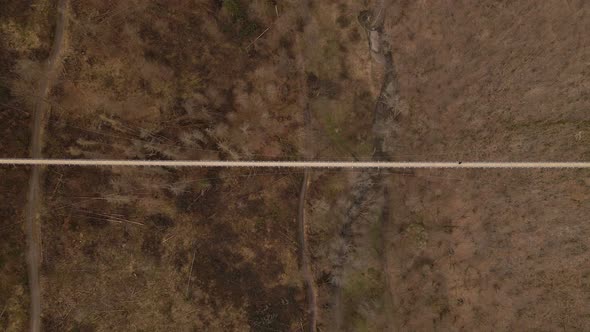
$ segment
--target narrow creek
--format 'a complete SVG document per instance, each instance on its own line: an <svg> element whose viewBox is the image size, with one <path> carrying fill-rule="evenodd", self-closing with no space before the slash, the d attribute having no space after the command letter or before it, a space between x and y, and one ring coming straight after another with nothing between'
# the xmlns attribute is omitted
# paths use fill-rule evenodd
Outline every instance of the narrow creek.
<svg viewBox="0 0 590 332"><path fill-rule="evenodd" d="M385 17L386 1L380 0L373 9L361 12L358 17L358 21L366 31L369 51L371 54L372 62L368 65L375 66L383 76L380 92L374 105L372 130L373 140L373 151L372 159L376 161L391 160L391 156L386 150L386 135L395 119L395 111L398 94L396 75L391 48L383 35L383 28ZM360 219L363 206L382 196L382 202L380 220L383 234L389 220L391 211L389 204L391 200L391 191L388 184L379 170L361 173L353 188L346 213L346 219L342 226L341 233L352 248L353 224ZM344 311L342 300L342 288L338 286L334 294L335 310L335 330L343 330ZM382 265L387 285L387 258L382 256ZM345 263L347 252L341 250L339 262ZM390 301L391 295L387 286L388 293L386 299Z"/></svg>

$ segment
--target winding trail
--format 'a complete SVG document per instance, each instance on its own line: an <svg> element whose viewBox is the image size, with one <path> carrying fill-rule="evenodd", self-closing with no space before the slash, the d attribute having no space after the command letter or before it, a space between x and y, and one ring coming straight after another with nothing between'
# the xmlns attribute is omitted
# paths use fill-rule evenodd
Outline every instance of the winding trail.
<svg viewBox="0 0 590 332"><path fill-rule="evenodd" d="M306 286L308 305L308 331L313 332L317 331L318 310L317 309L317 293L309 256L309 248L307 238L307 228L305 211L307 192L310 181L310 168L305 167L299 196L297 221L298 225L299 258L301 266L301 270ZM309 105L309 96L305 60L305 54L304 41L297 35L296 40L298 50L297 55L297 66L299 73L299 81L300 89L298 103L303 110L303 154L306 161L313 160L313 154L311 148L313 143L310 131L311 121L311 111ZM309 0L303 0L300 7L303 21L307 24L310 20L309 5Z"/></svg>
<svg viewBox="0 0 590 332"><path fill-rule="evenodd" d="M28 246L27 256L28 266L28 275L30 294L30 331L35 332L41 331L41 300L39 279L40 243L40 227L37 220L41 193L40 183L41 175L41 165L35 164L32 168L27 199L28 203L25 212L25 229ZM47 97L59 72L59 65L61 59L67 23L68 0L60 0L58 4L55 34L51 52L46 65L45 74L40 83L37 95L38 99L35 105L32 130L31 151L32 158L42 158L43 133L46 115L50 106L44 101Z"/></svg>
<svg viewBox="0 0 590 332"><path fill-rule="evenodd" d="M300 253L301 269L306 285L308 304L308 330L315 332L317 328L317 296L315 288L315 284L310 264L307 238L305 212L306 196L309 185L309 170L305 168L299 197L298 218L298 239L300 247Z"/></svg>

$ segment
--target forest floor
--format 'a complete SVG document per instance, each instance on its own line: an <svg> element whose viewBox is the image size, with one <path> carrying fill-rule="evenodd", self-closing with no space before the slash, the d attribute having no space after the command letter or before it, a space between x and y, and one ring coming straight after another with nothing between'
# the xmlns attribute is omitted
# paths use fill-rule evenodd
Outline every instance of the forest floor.
<svg viewBox="0 0 590 332"><path fill-rule="evenodd" d="M585 226L590 190L587 170L418 170L411 172L338 170L75 167L50 166L43 173L39 208L41 324L44 331L176 330L257 331L331 331L526 330L588 330L590 270L586 269L590 228ZM41 155L50 158L202 160L249 160L540 161L583 161L588 159L590 47L590 6L581 1L436 3L421 1L308 1L305 7L298 1L131 0L127 1L74 1L70 6L63 61L45 100L49 106ZM54 1L36 0L29 3L8 0L0 16L0 146L2 157L29 157L37 93L55 37L58 9ZM30 168L2 167L0 197L0 330L26 331L32 314L26 266L25 216Z"/></svg>

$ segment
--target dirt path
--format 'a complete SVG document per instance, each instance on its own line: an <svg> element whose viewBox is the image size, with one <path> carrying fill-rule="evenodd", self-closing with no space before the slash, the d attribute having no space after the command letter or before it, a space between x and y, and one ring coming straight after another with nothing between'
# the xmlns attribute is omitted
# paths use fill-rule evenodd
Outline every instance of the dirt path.
<svg viewBox="0 0 590 332"><path fill-rule="evenodd" d="M307 190L309 186L309 170L305 169L301 188L299 197L298 218L298 226L300 253L301 269L306 284L308 303L308 330L315 332L317 328L317 297L313 275L311 269L309 258L309 249L307 243L305 212L306 196Z"/></svg>
<svg viewBox="0 0 590 332"><path fill-rule="evenodd" d="M39 278L40 234L40 228L37 221L41 191L40 186L41 170L39 165L33 165L27 198L28 202L26 209L25 227L28 246L27 260L28 264L28 274L30 293L30 330L34 332L40 331L41 323L41 306ZM45 101L57 76L62 53L63 44L67 21L68 0L60 0L58 4L58 10L54 40L49 58L46 65L45 75L40 83L37 96L38 100L35 107L32 132L31 149L32 158L42 158L42 138L46 114L49 106Z"/></svg>
<svg viewBox="0 0 590 332"><path fill-rule="evenodd" d="M317 331L317 292L309 258L309 251L307 237L307 231L305 212L306 198L310 180L310 168L305 168L299 196L298 211L298 216L297 220L298 226L299 257L301 266L301 271L306 285L308 304L308 331L313 332ZM297 36L297 65L299 72L299 80L300 90L298 103L303 110L303 130L304 134L303 149L304 157L306 161L313 160L313 154L311 150L312 145L310 129L311 123L311 113L309 105L305 59L305 41ZM306 0L301 3L301 13L303 21L306 23L310 20L309 7L309 2Z"/></svg>

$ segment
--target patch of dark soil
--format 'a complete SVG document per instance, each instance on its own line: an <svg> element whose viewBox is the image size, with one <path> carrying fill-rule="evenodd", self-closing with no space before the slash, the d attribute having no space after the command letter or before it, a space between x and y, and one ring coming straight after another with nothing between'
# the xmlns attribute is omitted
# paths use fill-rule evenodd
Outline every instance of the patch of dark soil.
<svg viewBox="0 0 590 332"><path fill-rule="evenodd" d="M9 87L2 85L0 85L0 102L1 104L5 104L9 102L12 97L11 90Z"/></svg>
<svg viewBox="0 0 590 332"><path fill-rule="evenodd" d="M252 38L261 32L261 25L257 21L252 19L248 14L248 6L244 2L237 0L225 0L222 4L222 8L225 15L221 17L220 24L220 28L238 42L241 42L248 38Z"/></svg>
<svg viewBox="0 0 590 332"><path fill-rule="evenodd" d="M329 285L332 283L333 275L331 271L322 271L321 275L316 279L316 284L319 288L320 287L324 285Z"/></svg>
<svg viewBox="0 0 590 332"><path fill-rule="evenodd" d="M92 242L83 246L82 250L85 256L90 259L94 259L96 257L97 249L98 245L96 241L92 241Z"/></svg>
<svg viewBox="0 0 590 332"><path fill-rule="evenodd" d="M179 211L185 213L193 213L204 216L210 215L218 207L221 200L219 189L215 186L212 186L212 188L204 193L200 191L185 190L176 197L175 204ZM214 179L218 176L219 170L211 170L204 176L209 179ZM215 183L217 181L213 180L211 181Z"/></svg>
<svg viewBox="0 0 590 332"><path fill-rule="evenodd" d="M103 229L110 224L106 217L95 216L89 215L81 215L78 219L84 222L82 223L89 225L94 228L99 229Z"/></svg>
<svg viewBox="0 0 590 332"><path fill-rule="evenodd" d="M351 18L345 15L342 15L337 18L336 22L339 26L339 27L344 29L345 28L349 27L351 23Z"/></svg>
<svg viewBox="0 0 590 332"><path fill-rule="evenodd" d="M52 332L54 332L61 331L60 327L62 325L57 318L47 315L43 315L42 318L42 327L43 331Z"/></svg>
<svg viewBox="0 0 590 332"><path fill-rule="evenodd" d="M153 258L159 262L161 258L163 250L162 245L162 239L161 235L160 235L155 232L146 232L144 235L142 244L141 249L143 253Z"/></svg>
<svg viewBox="0 0 590 332"><path fill-rule="evenodd" d="M76 323L74 327L72 328L72 332L95 332L96 330L95 324L83 322L85 323L80 322L82 323Z"/></svg>
<svg viewBox="0 0 590 332"><path fill-rule="evenodd" d="M294 40L293 36L289 35L290 36L282 36L279 40L279 47L282 49L286 50L287 54L289 58L294 58L295 56L293 50Z"/></svg>
<svg viewBox="0 0 590 332"><path fill-rule="evenodd" d="M348 33L348 40L355 44L361 41L362 37L358 29L356 27L349 32Z"/></svg>
<svg viewBox="0 0 590 332"><path fill-rule="evenodd" d="M0 141L0 151L2 151L4 157L26 157L28 153L29 137L29 125L30 117L28 112L23 109L20 105L16 104L10 95L10 91L5 89L3 98L6 102L0 101L0 137L5 138ZM0 89L2 83L0 81Z"/></svg>
<svg viewBox="0 0 590 332"><path fill-rule="evenodd" d="M155 214L148 217L148 224L153 226L158 229L163 231L166 230L175 225L175 222L169 216L162 214L158 213L160 214Z"/></svg>
<svg viewBox="0 0 590 332"><path fill-rule="evenodd" d="M51 234L49 243L45 244L43 248L43 259L41 263L41 270L43 274L48 274L55 270L55 263L56 263L64 259L66 250L63 238L58 236ZM44 228L42 231L45 237L46 236L51 233L45 231Z"/></svg>
<svg viewBox="0 0 590 332"><path fill-rule="evenodd" d="M310 97L326 96L330 98L335 98L340 95L342 91L341 86L339 83L333 81L320 79L313 73L307 73L307 81L309 92Z"/></svg>
<svg viewBox="0 0 590 332"><path fill-rule="evenodd" d="M209 300L207 304L216 309L219 303L227 304L231 303L236 307L246 306L249 323L253 330L288 330L291 321L304 315L301 309L300 299L297 295L299 290L281 286L275 287L268 287L267 282L276 280L284 271L282 264L277 262L275 252L256 245L251 247L256 253L256 262L244 261L244 257L238 253L231 239L237 239L244 234L237 233L222 215L208 220L206 226L210 228L208 239L198 242L192 250L198 259L194 261L193 272L194 282L202 289L206 289L208 294L215 294L215 300ZM191 254L185 253L176 253L175 264L177 268L183 265L189 264ZM260 209L264 202L258 202L258 216L265 215L264 209Z"/></svg>
<svg viewBox="0 0 590 332"><path fill-rule="evenodd" d="M197 281L200 287L207 288L209 294L215 294L225 302L229 301L238 307L247 305L249 324L256 330L284 330L289 326L288 322L302 316L302 312L297 302L296 297L298 290L285 287L278 287L268 288L263 280L277 275L277 270L269 271L266 266L259 266L249 263L242 263L242 258L226 247L220 245L216 246L198 246L197 253L199 259L195 261L194 271L199 271ZM209 305L216 306L216 302L212 301ZM271 276L261 276L262 272Z"/></svg>

